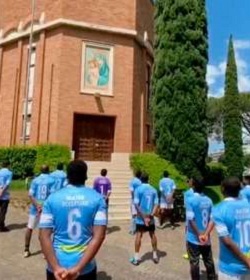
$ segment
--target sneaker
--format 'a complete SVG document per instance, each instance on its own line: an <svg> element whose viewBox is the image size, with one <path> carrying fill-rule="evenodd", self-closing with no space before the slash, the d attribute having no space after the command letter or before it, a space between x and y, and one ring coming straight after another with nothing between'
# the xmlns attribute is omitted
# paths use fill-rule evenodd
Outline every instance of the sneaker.
<svg viewBox="0 0 250 280"><path fill-rule="evenodd" d="M10 231L9 228L5 227L1 228L0 227L0 232L9 232Z"/></svg>
<svg viewBox="0 0 250 280"><path fill-rule="evenodd" d="M131 258L130 261L130 263L136 266L138 266L140 263L140 261L135 259L136 258Z"/></svg>
<svg viewBox="0 0 250 280"><path fill-rule="evenodd" d="M27 251L24 251L23 257L26 258L30 257L31 254L30 251L26 250Z"/></svg>
<svg viewBox="0 0 250 280"><path fill-rule="evenodd" d="M183 257L185 260L189 260L189 257L187 253L185 253L184 255L183 253Z"/></svg>
<svg viewBox="0 0 250 280"><path fill-rule="evenodd" d="M156 264L160 263L159 262L159 258L157 257L158 258L153 258L153 262Z"/></svg>

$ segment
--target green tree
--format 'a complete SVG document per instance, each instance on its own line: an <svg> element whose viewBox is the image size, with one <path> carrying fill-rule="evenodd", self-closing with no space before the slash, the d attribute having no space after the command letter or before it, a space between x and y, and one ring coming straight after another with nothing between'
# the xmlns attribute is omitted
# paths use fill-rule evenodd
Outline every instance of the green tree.
<svg viewBox="0 0 250 280"><path fill-rule="evenodd" d="M177 168L187 175L199 175L203 173L205 168L205 161L207 153L207 133L206 108L207 97L206 70L208 59L207 24L205 0L159 0L156 2L155 25L155 63L153 79L153 92L152 109L153 113L155 138L157 153L166 159L176 164Z"/></svg>
<svg viewBox="0 0 250 280"><path fill-rule="evenodd" d="M237 69L236 63L232 36L231 35L229 43L228 57L226 73L225 88L224 106L223 115L223 138L225 145L225 163L228 169L228 174L232 176L237 176L241 177L243 169L243 162L242 139L242 126L241 119L240 100L238 88Z"/></svg>

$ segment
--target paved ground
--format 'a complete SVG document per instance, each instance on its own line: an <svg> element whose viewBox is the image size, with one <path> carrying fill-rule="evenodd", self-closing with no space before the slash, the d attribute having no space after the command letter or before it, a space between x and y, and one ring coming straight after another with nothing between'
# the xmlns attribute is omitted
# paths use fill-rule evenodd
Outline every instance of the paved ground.
<svg viewBox="0 0 250 280"><path fill-rule="evenodd" d="M142 248L143 263L137 267L133 267L128 261L133 251L133 237L127 234L128 229L128 225L110 225L110 231L103 247L98 255L98 260L99 280L154 280L173 279L177 280L179 279L184 280L189 279L189 266L188 262L182 259L182 255L185 250L184 243L184 227L182 225L173 231L169 228L157 231L159 241L160 255L161 256L160 263L156 266L151 260L151 251L149 238L145 236ZM33 239L31 248L33 255L27 259L22 259L24 235L27 218L27 213L22 209L11 206L8 213L7 222L11 230L9 233L0 233L0 280L44 280L45 262L41 255L36 231ZM215 259L217 259L217 242L215 236L213 242ZM203 275L201 279L207 279Z"/></svg>

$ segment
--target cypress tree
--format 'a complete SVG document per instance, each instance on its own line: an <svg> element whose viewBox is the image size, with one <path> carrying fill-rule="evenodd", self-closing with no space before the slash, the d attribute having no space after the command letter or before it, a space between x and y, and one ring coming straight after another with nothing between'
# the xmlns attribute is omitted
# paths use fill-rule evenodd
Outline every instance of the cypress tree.
<svg viewBox="0 0 250 280"><path fill-rule="evenodd" d="M173 162L184 173L188 175L197 176L203 174L205 167L205 161L208 146L207 135L206 108L207 97L206 70L208 59L207 26L207 22L205 0L156 0L155 27L155 64L153 78L153 91L152 108L154 124L155 143L158 154L164 158Z"/></svg>
<svg viewBox="0 0 250 280"><path fill-rule="evenodd" d="M228 169L229 176L236 176L241 177L243 169L243 162L242 139L242 126L241 121L240 98L238 89L237 74L237 68L236 63L232 36L231 35L229 42L228 57L226 73L225 86L224 108L223 113L223 137L225 145L225 163Z"/></svg>

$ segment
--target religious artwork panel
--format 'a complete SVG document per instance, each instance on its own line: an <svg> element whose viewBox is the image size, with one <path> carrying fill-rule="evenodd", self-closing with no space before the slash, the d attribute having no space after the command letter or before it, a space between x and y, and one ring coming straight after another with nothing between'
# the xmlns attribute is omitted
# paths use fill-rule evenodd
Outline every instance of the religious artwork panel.
<svg viewBox="0 0 250 280"><path fill-rule="evenodd" d="M87 43L83 43L83 52L82 75L82 92L87 93L91 93L112 94L113 79L112 74L113 76L113 48L110 46L95 44Z"/></svg>

